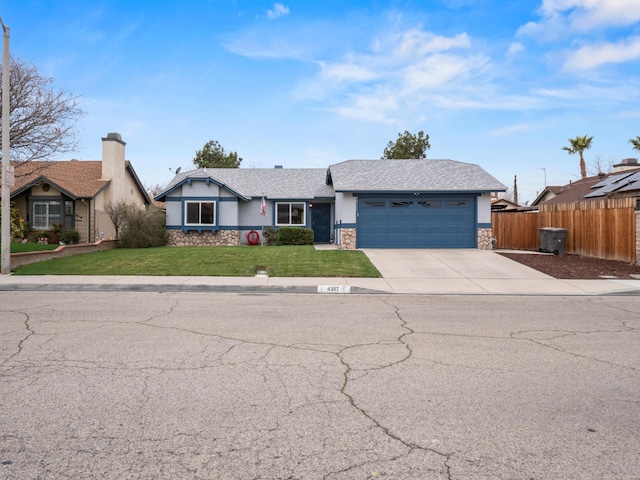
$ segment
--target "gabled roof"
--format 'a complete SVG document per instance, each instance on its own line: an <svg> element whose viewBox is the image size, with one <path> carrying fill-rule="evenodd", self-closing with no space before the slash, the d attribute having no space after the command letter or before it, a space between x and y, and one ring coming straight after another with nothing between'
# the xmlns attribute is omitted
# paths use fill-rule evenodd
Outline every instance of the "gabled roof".
<svg viewBox="0 0 640 480"><path fill-rule="evenodd" d="M544 190L538 194L538 195L530 205L531 206L536 206L540 203L542 203L545 198L549 197L549 199L555 197L558 193L562 191L563 187L561 186L546 186Z"/></svg>
<svg viewBox="0 0 640 480"><path fill-rule="evenodd" d="M477 165L449 160L351 160L329 166L329 169L309 168L238 169L232 168L200 169L179 173L155 199L163 201L169 193L186 183L196 180L212 181L244 200L264 196L270 199L298 199L331 198L335 196L335 191L354 192L467 192L506 191L505 186Z"/></svg>
<svg viewBox="0 0 640 480"><path fill-rule="evenodd" d="M491 210L515 210L519 208L518 204L504 198L491 198Z"/></svg>
<svg viewBox="0 0 640 480"><path fill-rule="evenodd" d="M11 189L11 197L15 197L36 184L43 182L51 185L73 199L88 198L94 198L105 188L109 185L110 180L102 178L102 161L87 161L72 160L68 161L32 161L15 165L15 185ZM151 203L148 193L141 183L129 161L125 161L125 167L130 174L147 203Z"/></svg>
<svg viewBox="0 0 640 480"><path fill-rule="evenodd" d="M635 176L640 170L635 169L617 173L602 174L597 176L587 177L568 184L562 187L556 192L556 196L542 203L552 205L550 204L570 203L587 200L602 198L608 194L615 192L621 192L630 190L640 190L639 176L635 177L632 182L627 180Z"/></svg>
<svg viewBox="0 0 640 480"><path fill-rule="evenodd" d="M327 181L333 185L335 191L354 192L382 191L395 192L464 192L505 191L507 187L477 165L451 160L350 160L330 166L327 175Z"/></svg>
<svg viewBox="0 0 640 480"><path fill-rule="evenodd" d="M264 196L270 199L299 199L330 198L334 196L333 188L325 183L326 175L326 169L294 169L280 168L258 169L222 168L207 168L194 170L180 173L172 180L162 193L156 196L156 200L164 200L167 194L191 180L204 180L208 179L228 190L243 200L248 200Z"/></svg>
<svg viewBox="0 0 640 480"><path fill-rule="evenodd" d="M14 196L40 182L49 183L59 189L72 198L94 198L110 181L101 179L102 171L101 161L84 161L72 160L70 161L34 161L17 165L15 171L15 185L11 190L11 195Z"/></svg>

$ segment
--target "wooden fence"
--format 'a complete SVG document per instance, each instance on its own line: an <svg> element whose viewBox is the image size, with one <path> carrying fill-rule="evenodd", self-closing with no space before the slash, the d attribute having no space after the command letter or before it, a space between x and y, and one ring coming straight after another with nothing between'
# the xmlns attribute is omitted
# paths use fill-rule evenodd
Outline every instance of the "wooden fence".
<svg viewBox="0 0 640 480"><path fill-rule="evenodd" d="M540 246L540 235L539 228L548 227L564 228L568 230L565 246L566 253L573 253L585 256L624 261L631 263L636 263L636 216L635 212L636 198L619 198L542 206L538 212L492 212L492 227L493 235L496 239L496 247L501 248L525 250L537 250Z"/></svg>

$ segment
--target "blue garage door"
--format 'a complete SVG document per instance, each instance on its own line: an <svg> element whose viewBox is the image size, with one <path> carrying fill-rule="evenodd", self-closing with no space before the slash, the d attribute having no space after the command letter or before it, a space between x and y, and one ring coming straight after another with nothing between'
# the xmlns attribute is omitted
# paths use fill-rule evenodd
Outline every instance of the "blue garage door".
<svg viewBox="0 0 640 480"><path fill-rule="evenodd" d="M476 198L472 196L462 196L416 197L405 197L383 198L382 197L358 198L357 244L358 248L473 248L477 247L476 228Z"/></svg>

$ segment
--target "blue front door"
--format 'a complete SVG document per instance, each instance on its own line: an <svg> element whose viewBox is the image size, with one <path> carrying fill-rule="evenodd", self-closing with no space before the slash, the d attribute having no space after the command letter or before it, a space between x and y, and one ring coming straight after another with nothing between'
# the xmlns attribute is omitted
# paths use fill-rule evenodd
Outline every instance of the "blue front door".
<svg viewBox="0 0 640 480"><path fill-rule="evenodd" d="M311 210L311 216L312 228L314 232L314 243L329 243L331 238L331 204L327 203L313 203Z"/></svg>

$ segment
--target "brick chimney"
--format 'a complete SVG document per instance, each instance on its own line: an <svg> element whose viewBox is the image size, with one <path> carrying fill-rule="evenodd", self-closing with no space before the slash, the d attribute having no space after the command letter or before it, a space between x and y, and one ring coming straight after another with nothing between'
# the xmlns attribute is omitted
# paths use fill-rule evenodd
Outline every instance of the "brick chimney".
<svg viewBox="0 0 640 480"><path fill-rule="evenodd" d="M108 133L107 137L102 138L102 180L111 180L109 187L108 200L116 201L120 199L124 199L125 179L125 147L126 143L122 140L120 134L116 133Z"/></svg>

